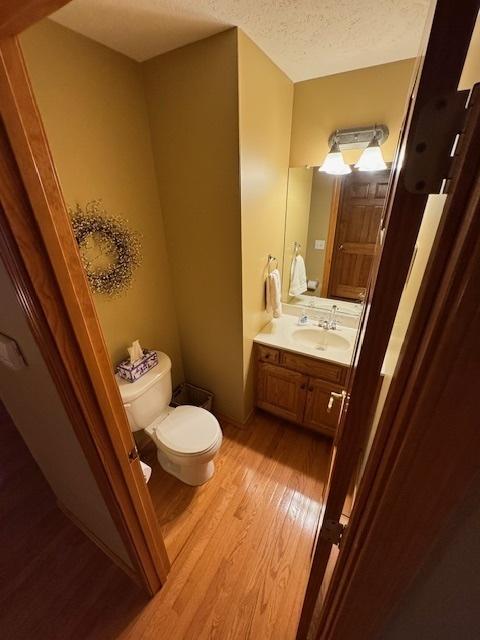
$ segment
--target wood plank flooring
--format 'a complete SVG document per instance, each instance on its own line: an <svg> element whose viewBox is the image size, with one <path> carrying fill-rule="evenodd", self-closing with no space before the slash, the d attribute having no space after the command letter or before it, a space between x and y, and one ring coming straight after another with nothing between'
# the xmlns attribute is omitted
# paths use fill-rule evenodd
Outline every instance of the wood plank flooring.
<svg viewBox="0 0 480 640"><path fill-rule="evenodd" d="M329 452L329 441L293 427L278 419L260 413L247 431L223 424L224 441L216 462L216 474L207 484L197 488L188 487L164 472L156 464L149 486L173 566L166 584L141 614L121 636L122 640L160 638L179 639L216 638L241 640L294 639L308 574L310 553L320 512Z"/></svg>
<svg viewBox="0 0 480 640"><path fill-rule="evenodd" d="M55 498L27 448L0 402L0 639L5 640L112 640L118 637L122 629L148 604L148 599L130 579L74 525L57 508Z"/></svg>
<svg viewBox="0 0 480 640"><path fill-rule="evenodd" d="M193 640L211 638L242 640L293 640L307 580L310 553L319 514L330 443L318 436L294 428L277 419L260 414L246 431L224 424L224 441L218 457L215 477L201 488L189 488L156 467L149 485L173 564L167 583L156 597L150 600L57 509L52 494L15 429L4 419L0 419L0 546L0 636L6 640Z"/></svg>

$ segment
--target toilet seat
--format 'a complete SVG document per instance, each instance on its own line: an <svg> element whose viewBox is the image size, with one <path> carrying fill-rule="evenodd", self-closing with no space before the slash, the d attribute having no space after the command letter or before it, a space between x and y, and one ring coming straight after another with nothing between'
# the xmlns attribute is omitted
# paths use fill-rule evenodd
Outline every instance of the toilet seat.
<svg viewBox="0 0 480 640"><path fill-rule="evenodd" d="M216 446L222 434L218 421L211 413L202 408L187 405L178 407L169 413L167 417L155 424L151 425L151 429L154 433L159 445L168 452L169 451L178 456L195 456L206 454Z"/></svg>

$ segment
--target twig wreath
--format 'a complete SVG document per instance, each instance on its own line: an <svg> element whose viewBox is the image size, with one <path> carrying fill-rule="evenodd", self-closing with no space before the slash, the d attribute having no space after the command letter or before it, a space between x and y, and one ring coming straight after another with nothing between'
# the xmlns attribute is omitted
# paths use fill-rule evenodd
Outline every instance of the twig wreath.
<svg viewBox="0 0 480 640"><path fill-rule="evenodd" d="M139 235L128 228L126 221L121 218L109 215L100 200L94 200L87 203L84 210L78 203L70 213L73 230L90 286L93 292L114 297L128 289L131 284L134 272L141 262L141 245Z"/></svg>

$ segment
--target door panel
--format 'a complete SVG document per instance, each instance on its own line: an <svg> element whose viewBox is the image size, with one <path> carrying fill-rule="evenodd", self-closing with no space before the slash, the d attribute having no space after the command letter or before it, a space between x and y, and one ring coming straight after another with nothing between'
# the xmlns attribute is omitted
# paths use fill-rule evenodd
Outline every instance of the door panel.
<svg viewBox="0 0 480 640"><path fill-rule="evenodd" d="M288 420L296 422L302 422L305 404L307 382L308 378L302 374L269 364L259 363L258 368L258 398L257 403L259 407L264 409Z"/></svg>
<svg viewBox="0 0 480 640"><path fill-rule="evenodd" d="M383 216L383 244L375 259L365 305L353 358L353 364L347 386L347 401L340 417L339 433L333 455L330 477L327 488L323 523L339 523L352 479L367 441L383 361L405 282L407 277L427 199L421 188L424 184L419 179L409 191L405 182L405 174L420 151L414 141L423 108L434 102L442 109L457 89L478 11L478 2L467 0L461 6L451 0L437 0L429 20L430 32L418 59L415 84L412 90L388 189ZM296 639L331 637L324 633L329 604L319 617L319 596L333 544L322 524L313 556L312 565ZM442 159L434 157L433 162L442 167ZM458 123L457 133L461 132L464 123ZM447 38L452 46L445 48L444 43ZM454 39L448 38L451 33L456 34ZM453 145L454 136L447 143ZM441 95L443 100L434 101ZM408 211L408 225L405 217Z"/></svg>
<svg viewBox="0 0 480 640"><path fill-rule="evenodd" d="M333 261L329 285L329 297L356 300L364 298L373 262L382 213L388 186L390 171L385 171L372 174L353 173L343 179L342 184L337 225L334 244Z"/></svg>

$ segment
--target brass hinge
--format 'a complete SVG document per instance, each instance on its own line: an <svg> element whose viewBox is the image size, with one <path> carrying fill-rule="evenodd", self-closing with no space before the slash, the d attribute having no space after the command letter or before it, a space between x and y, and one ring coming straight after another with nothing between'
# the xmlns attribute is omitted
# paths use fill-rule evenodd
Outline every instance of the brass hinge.
<svg viewBox="0 0 480 640"><path fill-rule="evenodd" d="M324 520L320 532L319 537L323 540L332 544L339 546L343 535L345 531L346 526L337 521L333 520Z"/></svg>
<svg viewBox="0 0 480 640"><path fill-rule="evenodd" d="M411 141L406 150L406 161L404 179L406 190L412 193L425 194L441 193L443 183L450 177L450 169L453 158L452 154L457 138L463 132L467 111L467 102L469 95L469 91L457 91L436 97L425 104L420 111L419 117Z"/></svg>

